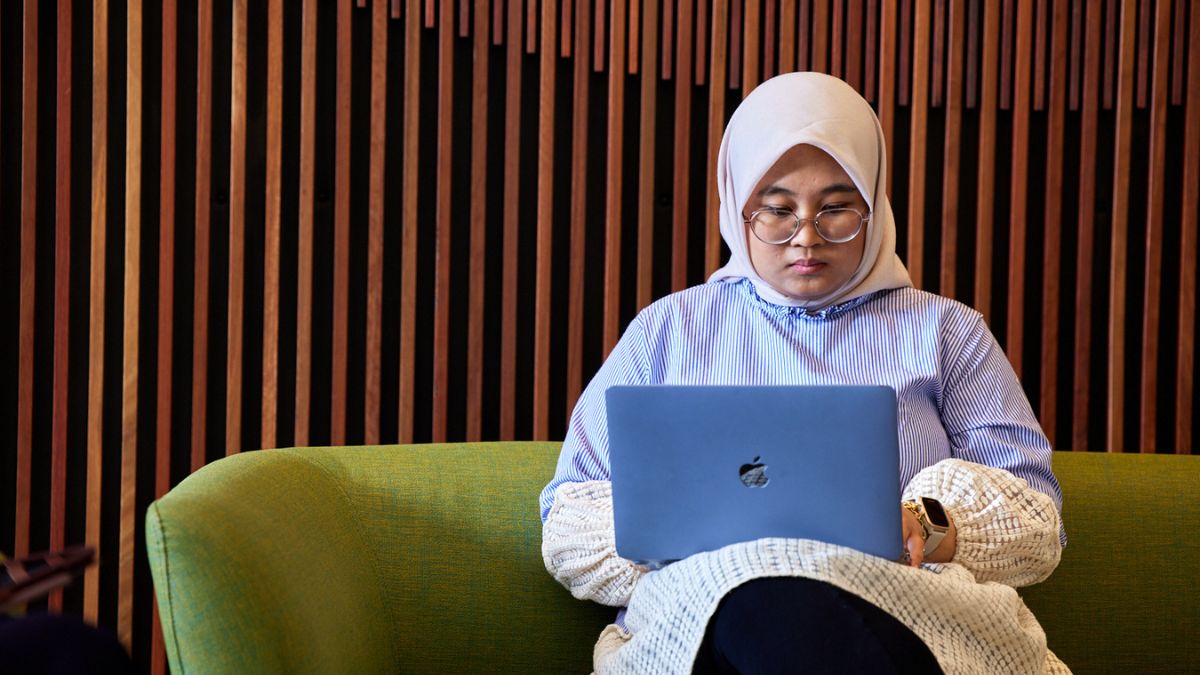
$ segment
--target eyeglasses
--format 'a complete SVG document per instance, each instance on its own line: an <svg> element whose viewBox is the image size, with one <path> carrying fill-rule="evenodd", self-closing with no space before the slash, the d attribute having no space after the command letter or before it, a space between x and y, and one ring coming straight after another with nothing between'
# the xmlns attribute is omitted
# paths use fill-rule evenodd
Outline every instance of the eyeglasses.
<svg viewBox="0 0 1200 675"><path fill-rule="evenodd" d="M819 236L826 241L832 243L847 243L859 235L870 216L865 216L855 209L849 208L837 208L821 211L813 219L802 219L791 210L782 208L768 207L752 213L746 221L756 238L767 244L782 245L792 240L801 229L804 222L812 222Z"/></svg>

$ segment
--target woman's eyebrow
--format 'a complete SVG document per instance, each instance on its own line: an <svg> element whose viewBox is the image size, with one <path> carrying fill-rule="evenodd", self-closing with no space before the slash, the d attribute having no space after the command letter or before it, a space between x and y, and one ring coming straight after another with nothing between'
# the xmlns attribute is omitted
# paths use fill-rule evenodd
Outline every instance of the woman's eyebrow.
<svg viewBox="0 0 1200 675"><path fill-rule="evenodd" d="M823 197L833 194L849 192L854 193L858 192L857 188L851 184L843 183L835 183L826 186L817 192L818 196ZM783 195L792 197L797 196L795 192L779 184L772 184L759 192L759 197L766 197L779 195Z"/></svg>

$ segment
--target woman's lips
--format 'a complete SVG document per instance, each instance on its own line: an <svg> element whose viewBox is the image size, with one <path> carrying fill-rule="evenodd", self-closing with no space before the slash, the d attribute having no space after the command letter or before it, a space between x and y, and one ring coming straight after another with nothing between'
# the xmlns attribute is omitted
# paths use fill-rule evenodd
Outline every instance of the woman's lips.
<svg viewBox="0 0 1200 675"><path fill-rule="evenodd" d="M790 264L788 268L800 274L815 274L821 271L826 265L826 263L811 259L800 259Z"/></svg>

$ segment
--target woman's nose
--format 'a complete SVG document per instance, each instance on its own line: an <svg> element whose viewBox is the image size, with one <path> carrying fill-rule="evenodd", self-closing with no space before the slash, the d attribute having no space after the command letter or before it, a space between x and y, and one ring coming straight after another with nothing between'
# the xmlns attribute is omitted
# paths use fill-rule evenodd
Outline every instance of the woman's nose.
<svg viewBox="0 0 1200 675"><path fill-rule="evenodd" d="M800 219L800 227L789 242L789 245L809 248L821 245L826 242L817 231L814 220L810 219Z"/></svg>

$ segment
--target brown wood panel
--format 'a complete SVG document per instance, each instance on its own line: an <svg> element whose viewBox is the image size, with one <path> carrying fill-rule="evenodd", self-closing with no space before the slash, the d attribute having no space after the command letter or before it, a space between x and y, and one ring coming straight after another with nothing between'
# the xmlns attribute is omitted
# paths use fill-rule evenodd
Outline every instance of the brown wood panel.
<svg viewBox="0 0 1200 675"><path fill-rule="evenodd" d="M1118 251L1126 250L1129 225L1128 213L1131 171L1130 156L1132 144L1133 100L1135 85L1135 40L1136 22L1134 0L1125 0L1121 6L1114 159L1111 238L1113 248ZM1127 262L1124 255L1112 255L1110 264L1108 333L1109 333L1107 398L1108 406L1105 448L1111 452L1124 452L1126 329L1125 325Z"/></svg>
<svg viewBox="0 0 1200 675"><path fill-rule="evenodd" d="M810 60L809 56L809 52L811 45L812 37L810 25L810 0L800 0L800 4L798 16L798 44L799 48L797 56L797 70L802 71L806 71L810 69L809 64Z"/></svg>
<svg viewBox="0 0 1200 675"><path fill-rule="evenodd" d="M1149 71L1151 55L1150 50L1150 30L1151 26L1150 11L1152 3L1147 0L1139 3L1138 22L1137 62L1136 87L1136 108L1143 109L1149 105L1148 100L1149 95L1148 91L1150 76Z"/></svg>
<svg viewBox="0 0 1200 675"><path fill-rule="evenodd" d="M719 226L719 199L715 177L719 148L725 123L726 79L726 46L722 37L727 30L728 0L715 0L712 4L712 29L709 88L707 163L707 178L705 269L706 273L712 273L720 266L721 242Z"/></svg>
<svg viewBox="0 0 1200 675"><path fill-rule="evenodd" d="M743 57L743 0L733 0L729 17L729 33L728 38L730 42L728 56L729 62L727 68L729 88L737 90L741 88L741 80L743 73L743 67L742 63Z"/></svg>
<svg viewBox="0 0 1200 675"><path fill-rule="evenodd" d="M1183 96L1184 62L1187 49L1185 41L1185 30L1187 22L1187 4L1181 0L1174 2L1175 12L1173 23L1174 35L1172 39L1171 92L1171 105L1176 106L1182 105L1184 101Z"/></svg>
<svg viewBox="0 0 1200 675"><path fill-rule="evenodd" d="M844 46L845 16L845 0L832 0L830 23L830 74L845 80L844 68L843 70L845 51Z"/></svg>
<svg viewBox="0 0 1200 675"><path fill-rule="evenodd" d="M436 232L435 245L437 266L435 272L433 340L433 395L431 439L435 442L446 441L449 376L449 336L450 294L451 200L453 187L451 183L453 102L453 53L452 10L448 4L442 4L442 25L439 32L437 157L436 162Z"/></svg>
<svg viewBox="0 0 1200 675"><path fill-rule="evenodd" d="M1034 34L1033 110L1040 111L1045 110L1045 93L1046 84L1048 24L1047 11L1048 5L1047 0L1037 0Z"/></svg>
<svg viewBox="0 0 1200 675"><path fill-rule="evenodd" d="M865 69L863 91L865 98L872 104L876 104L876 91L878 50L869 48L864 50ZM867 5L865 21L865 34L863 38L863 44L879 44L876 37L877 25L879 14L878 0L867 0Z"/></svg>
<svg viewBox="0 0 1200 675"><path fill-rule="evenodd" d="M417 14L419 0L408 0L405 21L405 67L404 78L402 212L400 336L399 362L398 442L404 444L413 442L415 384L414 379L415 360L416 302L416 249L418 242L417 188L419 123L420 25ZM515 38L510 32L509 52L519 52L519 28ZM511 127L512 117L507 117L506 124Z"/></svg>
<svg viewBox="0 0 1200 675"><path fill-rule="evenodd" d="M424 28L432 28L435 24L436 9L435 8L435 0L425 0L424 13Z"/></svg>
<svg viewBox="0 0 1200 675"><path fill-rule="evenodd" d="M661 22L661 35L659 40L661 52L660 60L662 80L671 79L674 66L673 61L673 51L675 44L673 39L674 33L675 7L673 2L667 2L662 5L663 13L663 18ZM769 5L772 0L768 0Z"/></svg>
<svg viewBox="0 0 1200 675"><path fill-rule="evenodd" d="M1045 199L1043 215L1044 236L1040 358L1040 423L1053 448L1059 446L1057 415L1059 396L1058 370L1060 342L1060 288L1064 282L1059 272L1062 268L1062 201L1058 198ZM1053 4L1049 83L1049 107L1044 161L1046 167L1044 192L1048 195L1063 195L1063 173L1066 102L1068 92L1067 67L1069 41L1068 20L1068 0L1054 0Z"/></svg>
<svg viewBox="0 0 1200 675"><path fill-rule="evenodd" d="M330 434L331 445L344 445L346 438L347 411L346 406L348 355L347 351L348 339L350 201L350 173L351 151L350 145L352 54L352 8L349 0L339 0L337 12L335 147L333 285ZM449 5L444 2L443 21L445 30L452 30Z"/></svg>
<svg viewBox="0 0 1200 675"><path fill-rule="evenodd" d="M563 4L563 9L560 20L560 55L563 59L571 57L572 43L572 33L574 4L573 0L567 0Z"/></svg>
<svg viewBox="0 0 1200 675"><path fill-rule="evenodd" d="M142 137L142 103L143 13L141 0L130 0L127 6L125 204L125 262L124 269L122 431L119 525L117 636L128 651L133 640L134 567L136 563L136 527L139 514L136 509L139 326L140 322L140 280Z"/></svg>
<svg viewBox="0 0 1200 675"><path fill-rule="evenodd" d="M37 105L37 55L38 9L36 0L26 0L23 9L23 30L21 204L21 270L19 294L20 299L16 461L14 557L20 557L29 553L33 426L32 411L33 389L36 247Z"/></svg>
<svg viewBox="0 0 1200 675"><path fill-rule="evenodd" d="M998 68L998 37L1000 32L999 7L996 2L985 2L983 20L983 38L979 115L976 220L977 233L975 257L974 308L982 314L985 320L990 320L991 300L992 253L994 230L995 168L995 140L997 97L996 79Z"/></svg>
<svg viewBox="0 0 1200 675"><path fill-rule="evenodd" d="M929 102L928 79L931 14L930 0L915 0L914 21L912 90L910 126L910 145L908 175L908 192L909 196L908 221L904 226L907 233L907 251L905 259L913 285L922 289L924 263L923 252L925 241L925 215L927 119Z"/></svg>
<svg viewBox="0 0 1200 675"><path fill-rule="evenodd" d="M680 0L678 33L675 42L677 53L678 75L675 85L674 120L674 154L673 165L677 167L692 167L691 148L692 125L691 110L693 87L691 82L692 22L693 0ZM688 286L688 233L692 225L689 206L691 190L690 172L681 170L674 172L672 189L673 203L671 286L673 291L682 290Z"/></svg>
<svg viewBox="0 0 1200 675"><path fill-rule="evenodd" d="M612 6L610 33L608 106L606 127L607 133L605 191L605 254L603 326L603 352L606 357L616 344L620 334L621 230L623 223L621 208L623 198L624 92L624 78L619 76L625 69L625 49L622 41L625 33L624 2L615 2Z"/></svg>
<svg viewBox="0 0 1200 675"><path fill-rule="evenodd" d="M605 29L607 13L605 9L605 4L604 0L595 0L594 7L594 29L596 38L593 47L593 72L601 72L603 68L605 56L604 46L605 42ZM500 3L496 2L497 8Z"/></svg>
<svg viewBox="0 0 1200 675"><path fill-rule="evenodd" d="M658 16L654 3L647 3L643 10L643 39L642 60L643 76L641 80L639 129L640 145L639 151L637 240L636 305L640 309L649 305L653 298L652 273L654 262L654 204L656 196L655 176L657 104L657 81L652 75L656 70L655 58L657 50L654 44L657 38Z"/></svg>
<svg viewBox="0 0 1200 675"><path fill-rule="evenodd" d="M829 36L829 0L812 0L811 26L809 36L812 51L809 66L812 71L823 72L829 72L828 59L827 60Z"/></svg>
<svg viewBox="0 0 1200 675"><path fill-rule="evenodd" d="M944 86L947 68L945 63L946 55L946 16L947 10L945 0L934 0L933 13L933 38L932 71L930 86L930 107L939 108L944 105Z"/></svg>
<svg viewBox="0 0 1200 675"><path fill-rule="evenodd" d="M884 188L890 193L890 187L894 171L894 138L896 91L896 80L894 74L896 67L897 17L897 8L895 2L882 2L880 21L879 58L880 69L878 102L876 107L887 149L887 180Z"/></svg>
<svg viewBox="0 0 1200 675"><path fill-rule="evenodd" d="M471 194L470 260L488 264L486 240L487 204L485 199L487 183L488 141L488 79L490 50L487 40L488 0L475 0L475 36L473 50L470 184ZM484 369L485 273L470 274L468 293L466 424L465 440L469 442L482 440L483 376ZM577 83L587 79L588 51L585 46L575 52ZM581 7L577 14L585 20L589 13ZM587 125L576 125L581 129Z"/></svg>
<svg viewBox="0 0 1200 675"><path fill-rule="evenodd" d="M972 110L976 108L978 99L978 64L980 59L978 38L980 15L980 0L970 0L967 11L967 19L965 77L965 107Z"/></svg>
<svg viewBox="0 0 1200 675"><path fill-rule="evenodd" d="M208 337L211 198L212 58L212 0L199 0L197 26L196 165L193 281L193 318L191 438L191 470L195 471L206 464L206 452Z"/></svg>
<svg viewBox="0 0 1200 675"><path fill-rule="evenodd" d="M293 443L297 446L308 446L311 410L312 304L315 155L315 100L317 15L316 0L304 0L302 26L300 113L299 184L297 264L295 413ZM401 364L404 357L401 349ZM409 17L413 13L410 5ZM405 418L401 415L401 425Z"/></svg>
<svg viewBox="0 0 1200 675"><path fill-rule="evenodd" d="M1013 53L1014 31L1013 0L1004 0L1003 7L1003 16L1001 42L1000 73L1000 107L1003 111L1011 108L1013 80L1012 72L1013 68Z"/></svg>
<svg viewBox="0 0 1200 675"><path fill-rule="evenodd" d="M779 73L787 73L796 70L796 0L782 0L780 7L779 34ZM699 36L697 36L697 44L699 45ZM805 41L807 36L801 36ZM700 13L704 12L701 7Z"/></svg>
<svg viewBox="0 0 1200 675"><path fill-rule="evenodd" d="M632 75L637 74L640 60L640 50L641 20L640 16L642 0L628 0L628 28L627 43L628 55L627 59L628 73ZM617 0L617 2L622 3L626 0ZM614 21L614 32L616 26Z"/></svg>
<svg viewBox="0 0 1200 675"><path fill-rule="evenodd" d="M583 340L585 265L571 264L569 268L567 313L567 332L566 415L568 420L583 389ZM569 242L570 260L585 260L586 250L588 206L587 201L588 169L588 134L574 132L572 136L571 163L570 238ZM575 51L574 76L572 114L572 130L587 129L590 104L590 80L587 60L581 57L589 52L592 29L588 12L580 11L575 14ZM686 69L682 58L679 62L681 76L677 82L682 82ZM681 15L681 31L684 20Z"/></svg>
<svg viewBox="0 0 1200 675"><path fill-rule="evenodd" d="M1018 40L1015 49L1015 62L1014 66L1010 188L1009 237L1006 352L1018 377L1022 375L1023 355L1024 301L1025 293L1028 181L1030 129L1030 98L1032 81L1030 45L1027 40ZM1028 36L1033 27L1033 8L1030 3L1022 3L1017 9L1016 35Z"/></svg>
<svg viewBox="0 0 1200 675"><path fill-rule="evenodd" d="M1071 0L1071 31L1069 77L1069 87L1068 110L1077 111L1080 107L1080 73L1083 66L1082 46L1083 36L1082 20L1083 4L1082 0Z"/></svg>
<svg viewBox="0 0 1200 675"><path fill-rule="evenodd" d="M695 83L700 86L704 86L707 80L708 48L708 16L712 3L704 2L697 4L695 15L696 20L695 37L696 44L695 49Z"/></svg>
<svg viewBox="0 0 1200 675"><path fill-rule="evenodd" d="M1190 14L1185 120L1185 147L1183 165L1183 184L1181 204L1193 206L1182 210L1180 243L1182 252L1180 270L1178 315L1180 327L1195 326L1197 227L1198 213L1194 205L1200 200L1200 10L1193 9ZM1175 452L1181 454L1193 453L1194 424L1192 413L1194 394L1194 332L1180 328L1177 341L1177 372L1175 392Z"/></svg>
<svg viewBox="0 0 1200 675"><path fill-rule="evenodd" d="M374 445L380 442L383 271L385 175L387 73L388 38L387 31L387 17L381 4L377 1L372 9L370 141L369 171L366 330L364 389L364 443ZM477 25L477 40L482 40L486 49L487 31L485 7L482 16L482 26Z"/></svg>
<svg viewBox="0 0 1200 675"><path fill-rule="evenodd" d="M392 19L397 19L401 18L401 0L391 0L391 12L390 14Z"/></svg>
<svg viewBox="0 0 1200 675"><path fill-rule="evenodd" d="M554 219L553 215L554 177L555 71L554 52L556 15L555 3L547 2L542 5L541 51L537 185L537 222L535 260L535 299L533 398L533 439L549 440L548 418L549 414L551 304ZM653 46L658 37L655 26L648 22L645 33L648 48L644 51L651 64L643 70L643 81L656 85L656 71L652 64L656 50Z"/></svg>
<svg viewBox="0 0 1200 675"><path fill-rule="evenodd" d="M1076 264L1075 326L1073 376L1072 436L1071 450L1086 451L1090 448L1088 430L1091 366L1093 283L1093 252L1096 233L1095 216L1095 197L1097 176L1095 162L1078 161L1079 173ZM1079 150L1081 159L1095 156L1100 142L1098 135L1098 117L1100 102L1100 77L1101 55L1103 51L1102 14L1100 5L1092 5L1087 9L1084 72L1082 78L1082 93Z"/></svg>
<svg viewBox="0 0 1200 675"><path fill-rule="evenodd" d="M520 131L521 108L519 96L505 96L504 202L503 209L501 344L500 404L499 440L513 440L515 432L516 403L515 398L517 314L517 281L520 219L523 214L519 211ZM509 6L508 25L508 39L505 88L509 91L521 91L521 14L519 5L513 1ZM624 69L614 67L612 81L624 81L619 75ZM612 34L615 40L622 34L623 28L619 30L614 18ZM416 101L416 89L409 100Z"/></svg>
<svg viewBox="0 0 1200 675"><path fill-rule="evenodd" d="M470 15L469 6L469 0L459 0L459 20L458 37L468 37L469 33L469 20Z"/></svg>
<svg viewBox="0 0 1200 675"><path fill-rule="evenodd" d="M941 248L939 293L949 297L956 297L956 270L959 254L957 239L959 224L964 220L959 211L960 155L959 147L962 142L962 94L964 17L961 4L953 1L948 8L948 32L946 48L947 74L944 103L945 107L945 121L943 166Z"/></svg>
<svg viewBox="0 0 1200 675"><path fill-rule="evenodd" d="M869 52L874 50L868 49L863 49L862 45L871 43L863 41L862 33L863 9L861 0L850 0L847 9L846 26L847 36L845 40L847 46L845 50L845 80L856 90L865 94L862 81L862 59L864 51Z"/></svg>
<svg viewBox="0 0 1200 675"><path fill-rule="evenodd" d="M50 515L49 546L56 551L64 546L66 524L68 381L69 365L69 334L71 258L70 254L71 118L71 63L72 17L70 3L59 3L57 16L56 59L55 202L54 322L52 379ZM48 605L51 612L62 611L62 589L50 593Z"/></svg>
<svg viewBox="0 0 1200 675"><path fill-rule="evenodd" d="M89 334L87 428L87 452L85 542L96 549L97 558L107 555L101 541L101 496L102 492L105 316L106 289L105 276L106 257L108 134L108 0L94 0L92 20L92 97L90 249L89 280ZM83 619L94 626L99 619L99 597L100 565L90 565L84 575L83 604Z"/></svg>
<svg viewBox="0 0 1200 675"><path fill-rule="evenodd" d="M247 73L247 0L235 0L233 6L231 76L230 176L227 326L226 401L226 423L225 454L230 455L241 451L242 361L243 355L244 279L245 213Z"/></svg>
<svg viewBox="0 0 1200 675"><path fill-rule="evenodd" d="M1105 56L1103 72L1104 78L1103 106L1105 110L1113 109L1114 105L1116 72L1115 59L1119 50L1117 28L1117 0L1106 0Z"/></svg>
<svg viewBox="0 0 1200 675"><path fill-rule="evenodd" d="M537 0L526 0L526 17L525 50L527 54L532 54L536 52L537 38Z"/></svg>
<svg viewBox="0 0 1200 675"><path fill-rule="evenodd" d="M778 48L777 44L779 35L778 30L778 9L776 0L767 0L763 31L763 40L764 44L762 73L761 77L764 82L776 73L777 53ZM666 6L670 7L672 3L668 2Z"/></svg>
<svg viewBox="0 0 1200 675"><path fill-rule="evenodd" d="M900 12L898 32L899 46L899 70L898 74L899 84L897 90L897 103L902 107L908 107L911 90L912 30L912 0L900 0Z"/></svg>
<svg viewBox="0 0 1200 675"><path fill-rule="evenodd" d="M1142 323L1142 344L1140 424L1140 451L1150 453L1156 452L1158 445L1156 426L1159 413L1157 391L1159 375L1159 345L1161 314L1162 255L1165 238L1164 208L1165 196L1167 128L1171 25L1170 4L1164 0L1157 4L1155 13L1150 125L1149 180L1145 228L1146 261Z"/></svg>
<svg viewBox="0 0 1200 675"><path fill-rule="evenodd" d="M266 120L266 161L263 284L263 317L261 431L259 446L263 448L277 447L279 307L281 214L282 90L283 68L283 0L268 0ZM377 0L375 12L386 12L386 7Z"/></svg>

